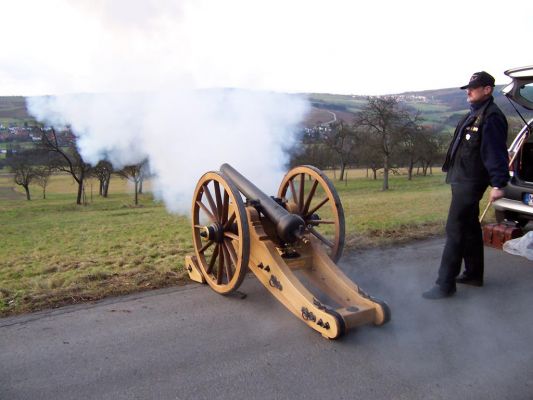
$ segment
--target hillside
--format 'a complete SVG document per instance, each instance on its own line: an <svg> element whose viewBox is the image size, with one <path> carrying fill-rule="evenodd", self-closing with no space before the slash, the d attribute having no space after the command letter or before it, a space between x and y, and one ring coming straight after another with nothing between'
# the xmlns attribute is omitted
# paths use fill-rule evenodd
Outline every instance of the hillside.
<svg viewBox="0 0 533 400"><path fill-rule="evenodd" d="M24 120L31 119L31 117L28 113L26 107L25 98L21 96L6 96L4 97L0 96L0 121L5 120Z"/></svg>
<svg viewBox="0 0 533 400"><path fill-rule="evenodd" d="M435 90L416 91L394 94L404 105L408 109L419 111L426 124L437 125L445 131L453 130L458 121L468 110L465 92L457 88L447 88ZM349 95L319 94L310 94L309 98L312 105L312 110L307 120L306 125L320 119L318 116L322 117L321 122L330 118L325 112L331 112L337 114L337 118L341 118L347 121L353 118L355 113L361 109L365 102L365 96ZM494 96L496 104L503 110L509 121L512 131L524 125L509 100L500 93L504 86L500 85L495 88ZM522 106L516 106L527 121L533 118L533 112L525 110Z"/></svg>
<svg viewBox="0 0 533 400"><path fill-rule="evenodd" d="M418 110L427 124L438 125L447 130L453 129L458 120L468 109L465 93L457 88L448 88L444 89L406 92L392 95L398 97L408 109ZM311 104L311 110L303 124L308 127L331 122L337 120L351 121L356 113L361 110L366 101L366 97L358 95L344 95L317 93L306 94ZM5 129L11 126L21 126L25 123L31 125L35 123L33 117L27 111L24 97L18 96L0 97L0 123ZM510 120L511 123L521 124L519 117L508 100L501 93L502 86L497 86L495 92L495 100ZM517 106L527 120L533 118L533 112L527 112L521 106Z"/></svg>
<svg viewBox="0 0 533 400"><path fill-rule="evenodd" d="M426 97L431 104L437 104L446 105L451 112L462 112L467 109L468 105L466 101L466 97L464 92L455 88L449 88L447 89L433 90L414 92L408 92L401 94L408 96L421 96ZM510 102L501 92L505 85L497 85L494 92L495 102L507 116L511 118L517 115L516 112ZM522 107L517 105L517 107L522 114L531 118L533 118L533 112L526 110Z"/></svg>

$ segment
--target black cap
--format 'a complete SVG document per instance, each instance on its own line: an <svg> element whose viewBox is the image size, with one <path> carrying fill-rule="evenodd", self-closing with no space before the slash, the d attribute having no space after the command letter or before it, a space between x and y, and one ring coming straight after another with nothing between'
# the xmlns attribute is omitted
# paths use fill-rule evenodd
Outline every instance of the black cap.
<svg viewBox="0 0 533 400"><path fill-rule="evenodd" d="M495 80L493 76L484 71L476 72L472 75L468 84L459 88L463 90L469 88L475 88L479 87L490 86L495 87Z"/></svg>

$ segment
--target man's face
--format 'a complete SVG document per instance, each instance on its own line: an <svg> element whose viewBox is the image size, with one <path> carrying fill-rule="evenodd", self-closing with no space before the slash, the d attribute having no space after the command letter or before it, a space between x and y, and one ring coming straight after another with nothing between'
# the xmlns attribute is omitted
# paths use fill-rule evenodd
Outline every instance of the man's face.
<svg viewBox="0 0 533 400"><path fill-rule="evenodd" d="M480 86L482 87L472 88L468 88L466 89L467 93L467 101L472 104L480 103L486 100L491 96L492 92L492 87L490 86Z"/></svg>

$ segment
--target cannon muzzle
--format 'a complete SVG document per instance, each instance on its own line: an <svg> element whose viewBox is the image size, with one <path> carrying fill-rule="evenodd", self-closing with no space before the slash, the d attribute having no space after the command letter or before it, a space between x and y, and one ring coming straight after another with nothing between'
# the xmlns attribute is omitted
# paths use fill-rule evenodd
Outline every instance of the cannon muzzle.
<svg viewBox="0 0 533 400"><path fill-rule="evenodd" d="M253 201L257 203L257 208L275 224L277 233L281 240L287 243L292 243L301 238L305 227L305 221L298 215L290 213L270 197L263 192L230 165L226 163L220 167L220 171L235 184L237 188L249 201Z"/></svg>

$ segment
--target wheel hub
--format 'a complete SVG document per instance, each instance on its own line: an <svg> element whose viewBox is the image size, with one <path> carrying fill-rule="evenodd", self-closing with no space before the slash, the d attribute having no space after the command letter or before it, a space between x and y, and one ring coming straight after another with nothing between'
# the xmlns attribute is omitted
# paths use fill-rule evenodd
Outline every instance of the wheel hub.
<svg viewBox="0 0 533 400"><path fill-rule="evenodd" d="M224 237L224 230L222 226L218 223L214 223L214 224L209 225L202 228L199 235L208 240L220 243L223 241Z"/></svg>

